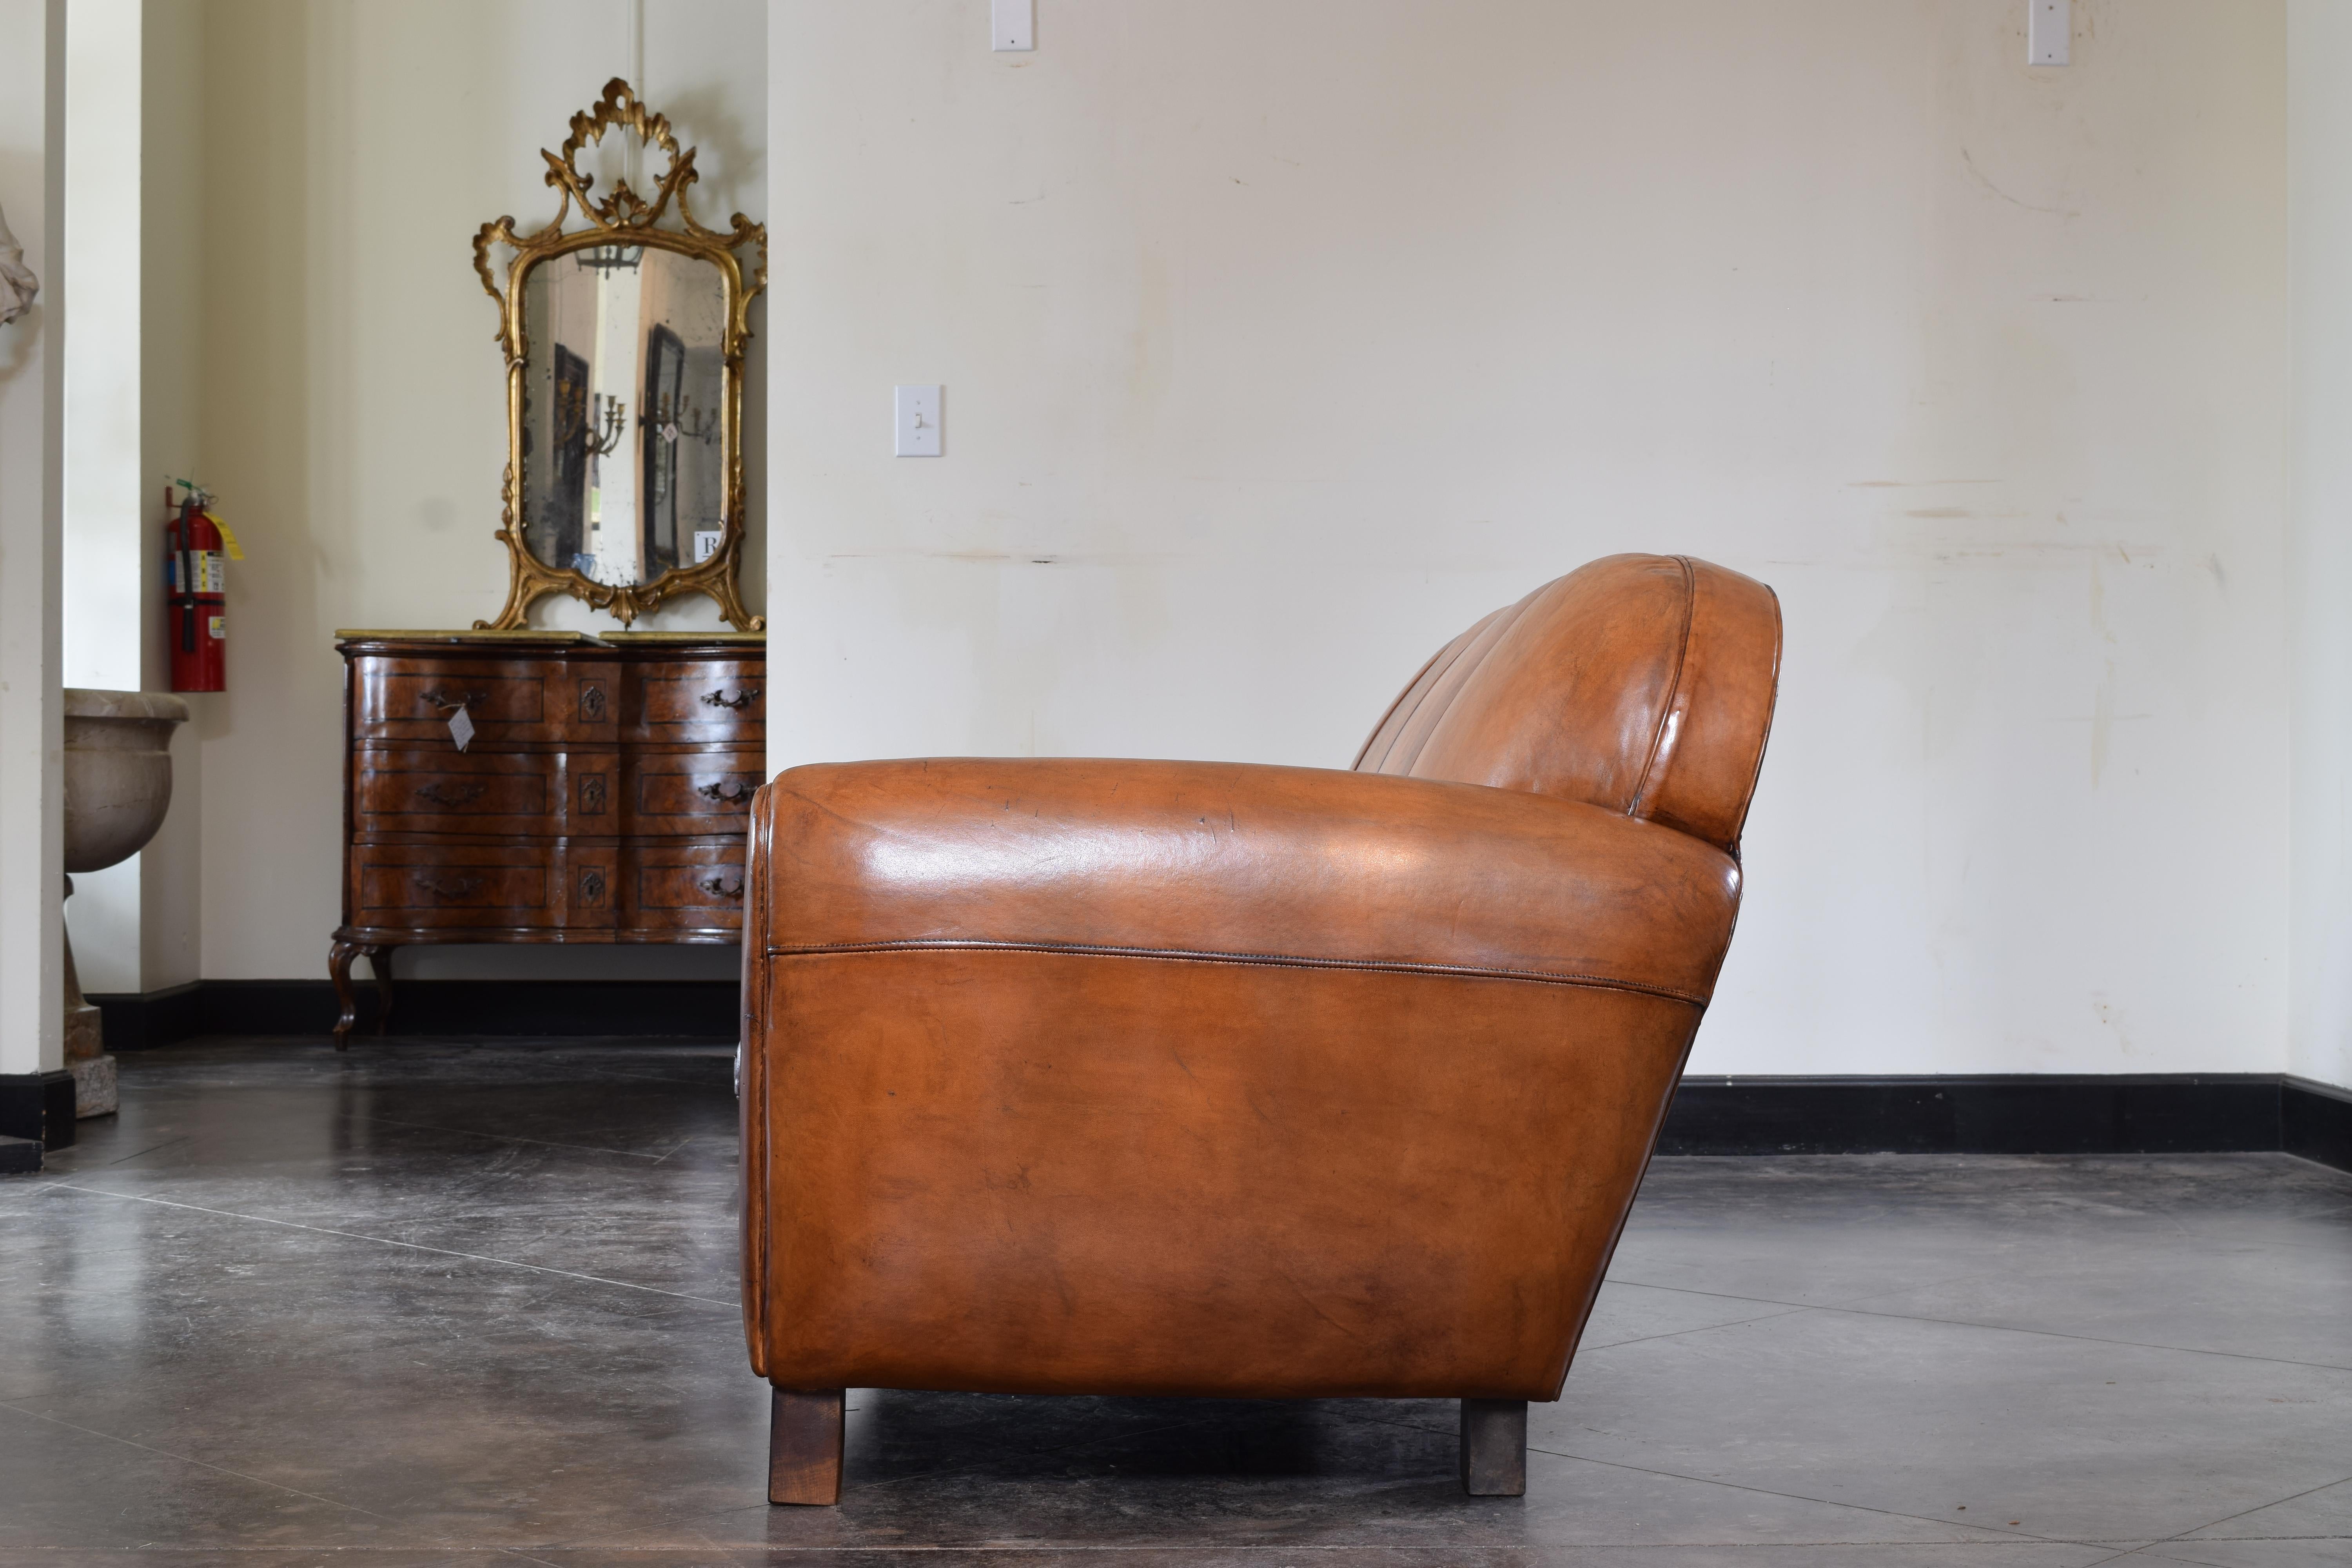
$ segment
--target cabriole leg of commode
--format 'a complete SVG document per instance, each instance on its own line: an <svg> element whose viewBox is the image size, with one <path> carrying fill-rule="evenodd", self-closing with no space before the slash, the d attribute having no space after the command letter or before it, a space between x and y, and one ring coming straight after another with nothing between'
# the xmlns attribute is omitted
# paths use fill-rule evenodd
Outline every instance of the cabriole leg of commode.
<svg viewBox="0 0 2352 1568"><path fill-rule="evenodd" d="M379 1037L385 1036L394 1004L394 990L392 956L395 949L390 945L374 944L365 949L377 985L377 1007L373 1032Z"/></svg>
<svg viewBox="0 0 2352 1568"><path fill-rule="evenodd" d="M844 1391L801 1392L772 1388L772 1405L769 1500L773 1504L831 1506L838 1501L843 1460Z"/></svg>
<svg viewBox="0 0 2352 1568"><path fill-rule="evenodd" d="M1460 1475L1465 1492L1474 1496L1522 1496L1526 1489L1526 1450L1527 1403L1522 1400L1465 1398L1460 1401Z"/></svg>
<svg viewBox="0 0 2352 1568"><path fill-rule="evenodd" d="M330 973L339 1005L339 1016L332 1034L334 1047L339 1051L347 1050L349 1036L355 1023L357 1003L351 975L352 961L362 952L359 945L337 938L331 947Z"/></svg>

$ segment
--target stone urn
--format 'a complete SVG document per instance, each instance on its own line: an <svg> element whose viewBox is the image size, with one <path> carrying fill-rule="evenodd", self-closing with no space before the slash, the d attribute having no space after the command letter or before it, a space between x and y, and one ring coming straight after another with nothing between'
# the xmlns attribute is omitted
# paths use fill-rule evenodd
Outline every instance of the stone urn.
<svg viewBox="0 0 2352 1568"><path fill-rule="evenodd" d="M171 733L191 713L184 700L165 693L68 689L63 691L63 838L68 897L71 894L71 873L102 870L130 858L148 843L163 821L172 793ZM104 1052L100 1015L80 992L68 937L65 946L65 1056L75 1084L77 1115L83 1118L111 1113L119 1107L114 1059Z"/></svg>

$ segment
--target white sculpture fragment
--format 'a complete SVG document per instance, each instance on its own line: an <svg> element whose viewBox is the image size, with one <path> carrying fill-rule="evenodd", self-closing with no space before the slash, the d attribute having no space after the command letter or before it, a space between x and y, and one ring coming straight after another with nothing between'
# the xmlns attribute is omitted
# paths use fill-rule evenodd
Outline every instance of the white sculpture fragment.
<svg viewBox="0 0 2352 1568"><path fill-rule="evenodd" d="M0 326L13 321L28 310L39 288L38 279L23 263L23 250L6 224L5 214L0 214Z"/></svg>

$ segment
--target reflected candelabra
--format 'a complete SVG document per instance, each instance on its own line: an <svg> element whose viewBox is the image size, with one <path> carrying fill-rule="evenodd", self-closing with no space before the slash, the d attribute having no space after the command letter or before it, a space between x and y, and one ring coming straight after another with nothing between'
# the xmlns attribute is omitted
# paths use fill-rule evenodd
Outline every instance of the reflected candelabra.
<svg viewBox="0 0 2352 1568"><path fill-rule="evenodd" d="M682 438L708 443L714 439L717 432L717 418L711 410L696 408L690 396L679 395L674 404L668 395L663 395L652 413L640 416L640 425L652 426L666 443L674 444Z"/></svg>
<svg viewBox="0 0 2352 1568"><path fill-rule="evenodd" d="M626 425L625 402L617 397L599 394L593 398L595 421L582 432L583 446L591 456L603 456L614 452L620 445Z"/></svg>

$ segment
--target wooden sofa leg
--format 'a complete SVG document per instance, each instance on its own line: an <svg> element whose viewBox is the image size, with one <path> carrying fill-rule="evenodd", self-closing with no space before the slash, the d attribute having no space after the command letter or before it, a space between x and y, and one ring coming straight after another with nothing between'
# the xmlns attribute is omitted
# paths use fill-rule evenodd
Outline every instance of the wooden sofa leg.
<svg viewBox="0 0 2352 1568"><path fill-rule="evenodd" d="M770 1447L769 1500L772 1504L830 1506L838 1501L843 1459L845 1391L802 1392L772 1387Z"/></svg>
<svg viewBox="0 0 2352 1568"><path fill-rule="evenodd" d="M1463 1398L1460 1402L1460 1476L1465 1491L1471 1496L1523 1496L1526 1489L1527 1403L1522 1400Z"/></svg>

